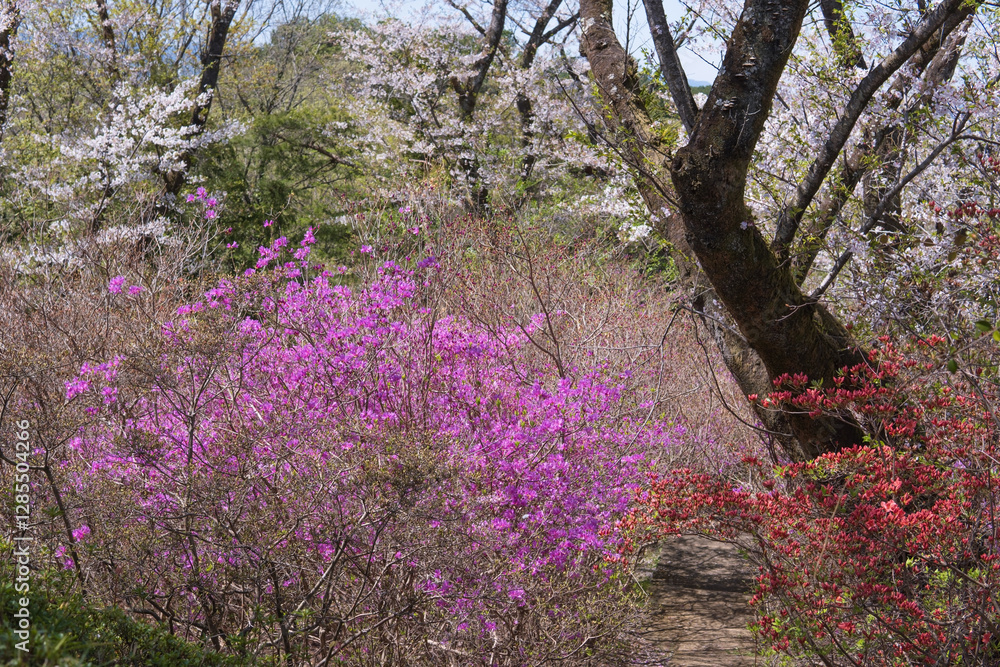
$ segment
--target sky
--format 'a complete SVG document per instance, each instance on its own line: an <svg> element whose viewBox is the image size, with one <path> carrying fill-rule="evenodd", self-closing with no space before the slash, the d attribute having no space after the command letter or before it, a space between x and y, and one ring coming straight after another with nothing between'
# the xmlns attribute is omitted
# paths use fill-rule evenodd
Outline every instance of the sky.
<svg viewBox="0 0 1000 667"><path fill-rule="evenodd" d="M640 58L642 50L654 51L641 0L615 0L615 9L616 31L622 41L628 33L630 53ZM428 2L444 4L444 0L345 0L345 13L358 15L389 14L402 18L407 14L412 14L427 6ZM696 84L710 82L714 79L717 63L714 66L689 50L681 48L679 54L689 80ZM668 20L673 20L681 16L684 10L679 0L664 0L664 7ZM630 7L632 11L632 27L627 30L627 18Z"/></svg>

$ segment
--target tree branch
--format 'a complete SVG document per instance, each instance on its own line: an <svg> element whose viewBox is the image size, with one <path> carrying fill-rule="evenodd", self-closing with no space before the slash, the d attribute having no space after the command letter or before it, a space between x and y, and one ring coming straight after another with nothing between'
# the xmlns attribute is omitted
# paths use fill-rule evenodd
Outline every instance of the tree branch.
<svg viewBox="0 0 1000 667"><path fill-rule="evenodd" d="M548 41L553 37L567 27L574 25L580 18L579 11L570 16L557 22L556 26L555 26L544 34L542 40L542 44Z"/></svg>
<svg viewBox="0 0 1000 667"><path fill-rule="evenodd" d="M804 282L820 250L824 239L857 185L872 168L875 156L883 155L890 151L888 143L898 135L893 124L879 128L865 127L863 134L865 138L842 160L835 186L821 202L811 222L806 244L793 259L793 272L799 285ZM913 85L914 77L922 77L925 83L925 91L907 109L903 116L913 115L920 107L930 103L935 88L950 79L954 72L966 32L974 8L965 6L946 20L945 24L911 59L912 70L908 74L900 73L882 96L885 109L890 112L896 111L906 97L907 86Z"/></svg>
<svg viewBox="0 0 1000 667"><path fill-rule="evenodd" d="M551 0L537 19L523 50L520 65L522 69L528 69L532 64L539 47L546 41L546 29L549 23L561 5L562 0Z"/></svg>
<svg viewBox="0 0 1000 667"><path fill-rule="evenodd" d="M489 69L496 55L502 36L506 20L508 0L495 0L489 27L485 33L486 43L483 55L478 59L474 66L476 73L469 85L470 90L476 95L481 89Z"/></svg>
<svg viewBox="0 0 1000 667"><path fill-rule="evenodd" d="M561 5L562 0L551 0L537 19L522 52L520 63L522 69L530 68L540 47L566 27L576 22L579 17L579 12L560 21L550 31L546 29ZM531 149L535 134L533 125L535 116L532 101L526 91L522 90L517 93L516 105L521 121L521 145L525 152L521 162L519 182L526 182L531 176L537 158Z"/></svg>
<svg viewBox="0 0 1000 667"><path fill-rule="evenodd" d="M454 0L446 0L448 5L462 13L471 24L474 29L482 35L486 36L486 29L479 24L464 5L460 5Z"/></svg>
<svg viewBox="0 0 1000 667"><path fill-rule="evenodd" d="M108 72L111 77L113 82L119 78L119 72L117 62L117 53L116 40L113 26L111 22L106 0L96 0L99 22L100 22L102 42L108 51L109 59L107 66Z"/></svg>
<svg viewBox="0 0 1000 667"><path fill-rule="evenodd" d="M964 135L963 132L971 116L969 113L963 113L955 119L952 131L948 138L942 141L930 152L928 156L897 182L895 186L885 193L859 231L862 235L871 232L879 222L882 215L890 204L914 178L927 169L940 154L948 147L957 141L975 138ZM853 250L846 250L836 260L834 266L818 287L810 294L810 298L817 299L823 295L833 283L840 272L854 255Z"/></svg>
<svg viewBox="0 0 1000 667"><path fill-rule="evenodd" d="M199 102L192 111L191 122L197 135L203 132L206 125L220 75L222 57L229 30L232 24L241 0L217 0L211 3L211 21L204 49L201 54L202 71L198 89L199 96L208 95L204 102ZM167 194L177 196L186 181L187 170L192 156L188 151L181 156L180 162L184 165L182 169L171 171L164 177Z"/></svg>
<svg viewBox="0 0 1000 667"><path fill-rule="evenodd" d="M862 52L852 28L844 13L842 0L819 0L826 28L839 59L842 67L863 69L867 67Z"/></svg>
<svg viewBox="0 0 1000 667"><path fill-rule="evenodd" d="M879 88L943 25L948 17L958 11L965 0L943 0L934 10L927 14L914 31L888 56L870 71L854 90L842 114L816 159L809 168L806 177L797 187L794 199L786 208L778 222L776 234L771 246L781 259L787 259L788 250L800 224L805 210L810 204L835 163L861 115Z"/></svg>
<svg viewBox="0 0 1000 667"><path fill-rule="evenodd" d="M660 68L685 129L689 133L693 130L698 114L698 109L676 50L663 7L662 0L643 0L645 6L649 27L660 64Z"/></svg>

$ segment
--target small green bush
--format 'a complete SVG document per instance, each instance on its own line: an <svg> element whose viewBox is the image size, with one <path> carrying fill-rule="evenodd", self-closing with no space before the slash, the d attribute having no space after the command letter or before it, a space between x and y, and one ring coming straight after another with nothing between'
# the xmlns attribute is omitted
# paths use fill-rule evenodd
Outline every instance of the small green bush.
<svg viewBox="0 0 1000 667"><path fill-rule="evenodd" d="M10 558L4 558L0 572L0 667L186 667L248 667L262 664L251 658L227 657L172 635L163 628L133 619L119 608L96 609L88 606L79 594L58 592L67 590L65 575L57 572L34 573L30 595L31 623L28 654L17 650L14 645L21 640L14 633L20 593L15 591Z"/></svg>

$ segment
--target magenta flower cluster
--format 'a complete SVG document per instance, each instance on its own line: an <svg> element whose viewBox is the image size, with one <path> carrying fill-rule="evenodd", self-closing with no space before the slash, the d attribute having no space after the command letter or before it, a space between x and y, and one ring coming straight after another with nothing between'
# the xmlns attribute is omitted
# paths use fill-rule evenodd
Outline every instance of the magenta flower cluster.
<svg viewBox="0 0 1000 667"><path fill-rule="evenodd" d="M657 457L679 436L673 425L649 418L649 408L600 368L575 369L572 380L523 361L530 331L489 332L461 319L437 315L431 306L436 261L409 268L386 262L373 283L356 291L335 283L339 273L308 265L311 231L293 256L284 237L261 249L256 271L222 282L162 324L162 339L155 357L125 357L85 369L67 385L67 399L85 401L100 413L72 444L73 492L81 498L117 498L126 504L92 503L83 560L114 561L128 589L143 580L144 596L205 627L228 622L218 609L235 609L249 593L274 604L316 612L336 608L337 587L356 587L351 627L357 636L388 613L377 605L394 591L438 620L424 628L437 643L472 650L523 631L532 615L569 646L580 641L590 597L597 589L625 604L623 564L609 557L621 546L615 528Z"/></svg>

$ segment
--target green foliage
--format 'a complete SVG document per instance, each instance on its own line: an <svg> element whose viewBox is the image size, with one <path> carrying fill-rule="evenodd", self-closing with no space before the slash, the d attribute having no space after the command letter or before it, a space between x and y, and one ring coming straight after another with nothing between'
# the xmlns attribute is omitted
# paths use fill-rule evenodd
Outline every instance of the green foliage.
<svg viewBox="0 0 1000 667"><path fill-rule="evenodd" d="M233 227L227 239L240 245L230 250L230 258L237 267L250 266L257 258L256 248L281 235L301 237L308 226L317 227L317 251L322 258L340 258L345 252L350 236L348 227L326 224L343 215L344 209L340 194L352 191L353 173L348 156L336 144L336 140L324 137L320 131L334 123L344 123L343 116L332 108L307 107L255 116L244 133L227 144L215 146L206 153L198 169L204 176L204 186L210 192L226 193L222 222L224 228ZM264 220L273 220L275 224L269 230L262 227Z"/></svg>
<svg viewBox="0 0 1000 667"><path fill-rule="evenodd" d="M368 185L354 161L356 157L347 146L356 133L350 116L343 109L343 93L330 83L352 67L345 59L341 42L330 35L360 28L358 21L324 14L311 20L303 18L275 27L268 43L254 47L224 70L230 118L240 120L245 131L225 144L215 144L200 155L194 170L202 186L212 194L225 196L220 221L222 229L233 228L225 237L229 247L227 260L239 269L255 263L258 248L279 236L300 237L309 226L317 229L314 257L343 262L351 233L348 227L327 224L344 215L343 198L361 198ZM265 220L275 221L269 229L262 226Z"/></svg>
<svg viewBox="0 0 1000 667"><path fill-rule="evenodd" d="M640 87L639 96L652 122L661 126L661 141L667 146L675 147L677 143L680 120L669 94L668 88L652 55L647 53L644 64L637 73Z"/></svg>
<svg viewBox="0 0 1000 667"><path fill-rule="evenodd" d="M0 571L0 667L100 667L113 665L124 667L246 667L263 664L251 658L227 657L170 634L166 629L133 619L118 608L99 609L91 607L76 593L66 593L71 583L67 573L55 571L34 572L30 594L31 631L28 654L15 649L15 644L21 640L14 634L14 613L19 609L18 600L22 595L15 590L13 572L8 550Z"/></svg>

